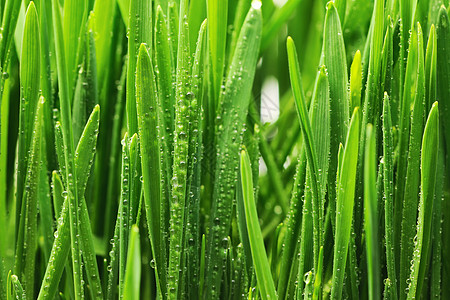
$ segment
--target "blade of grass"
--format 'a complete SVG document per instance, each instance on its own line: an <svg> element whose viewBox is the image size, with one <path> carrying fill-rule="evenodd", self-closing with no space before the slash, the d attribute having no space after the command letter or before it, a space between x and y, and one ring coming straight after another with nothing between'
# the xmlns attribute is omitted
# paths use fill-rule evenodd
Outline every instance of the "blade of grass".
<svg viewBox="0 0 450 300"><path fill-rule="evenodd" d="M223 0L219 1L215 0L207 0L207 5L208 33L210 61L211 66L210 71L211 73L213 94L216 103L218 103L221 90L222 90L222 86L225 61L225 54L227 38L227 32L228 4L228 0Z"/></svg>
<svg viewBox="0 0 450 300"><path fill-rule="evenodd" d="M337 185L336 222L336 232L334 254L333 271L331 297L334 299L340 299L342 296L342 290L344 278L344 273L349 245L354 203L356 172L356 168L358 155L360 127L360 116L359 109L355 108L350 124L345 147L343 152L342 165L338 168L339 172L339 179Z"/></svg>
<svg viewBox="0 0 450 300"><path fill-rule="evenodd" d="M323 227L323 210L319 194L322 194L321 185L317 178L318 174L317 159L317 151L314 138L311 127L310 119L307 113L306 103L302 94L302 88L300 71L297 54L294 42L289 36L287 42L287 46L292 87L298 115L301 126L307 154L309 175L311 179L312 201L313 228L314 242L314 266L317 267L319 256L319 250L322 243Z"/></svg>
<svg viewBox="0 0 450 300"><path fill-rule="evenodd" d="M380 258L378 238L378 207L377 209L378 203L376 185L376 168L375 133L371 124L368 124L366 132L365 154L364 173L364 216L365 220L364 225L366 236L366 244L368 271L368 295L369 299L380 299L380 292L381 288L380 281Z"/></svg>
<svg viewBox="0 0 450 300"><path fill-rule="evenodd" d="M73 91L76 81L78 66L81 61L86 29L85 23L88 16L88 0L68 0L64 2L63 21L64 48L67 70L70 102L72 101Z"/></svg>
<svg viewBox="0 0 450 300"><path fill-rule="evenodd" d="M328 181L330 183L334 182L337 168L337 163L335 153L337 153L340 143L344 143L347 132L349 117L348 84L348 79L345 49L341 26L338 13L334 2L330 1L327 4L324 28L323 47L322 54L323 58L321 59L327 68L329 76L330 98L330 125L332 123L330 135L330 149L331 157L329 166ZM328 195L329 199L336 199L336 186L333 184L328 184Z"/></svg>
<svg viewBox="0 0 450 300"><path fill-rule="evenodd" d="M150 1L142 0L130 0L128 30L128 64L127 68L126 97L127 125L127 129L129 137L138 132L138 126L136 104L136 73L135 75L138 52L141 43L146 43L149 48L152 43L152 5Z"/></svg>
<svg viewBox="0 0 450 300"><path fill-rule="evenodd" d="M20 266L15 265L15 269L22 279L24 283L25 288L29 291L27 299L34 299L33 291L34 287L37 238L37 229L38 199L39 195L38 191L39 179L41 164L41 135L43 115L42 107L44 102L42 97L38 104L33 129L33 133L31 141L25 186L21 211L21 216L19 232L19 238L23 238L23 244L20 240L17 244L16 262L21 262Z"/></svg>
<svg viewBox="0 0 450 300"><path fill-rule="evenodd" d="M278 298L276 293L274 284L266 254L260 227L253 192L254 194L251 166L249 158L245 150L242 150L240 162L244 207L249 240L250 244L254 267L258 281L258 285L260 289L260 295L262 299L276 299Z"/></svg>
<svg viewBox="0 0 450 300"><path fill-rule="evenodd" d="M254 1L244 22L226 80L225 91L221 95L219 114L221 120L217 120L216 135L221 137L218 141L216 166L214 177L215 181L209 234L207 250L207 266L205 284L206 298L216 298L220 293L220 284L223 271L222 266L224 262L222 240L227 238L229 232L232 206L236 185L239 149L242 141L243 122L246 116L257 62L262 26L261 5L260 1Z"/></svg>
<svg viewBox="0 0 450 300"><path fill-rule="evenodd" d="M140 292L141 270L141 256L140 245L139 230L137 225L133 225L131 228L130 240L129 245L127 261L126 265L127 265L125 277L124 294L124 299L140 299Z"/></svg>
<svg viewBox="0 0 450 300"><path fill-rule="evenodd" d="M58 81L61 112L61 126L63 139L64 159L66 168L65 173L65 177L66 187L68 192L71 242L74 287L75 291L75 299L79 300L82 296L82 276L81 257L79 249L78 236L79 227L78 204L76 167L73 156L74 154L74 147L70 100L70 89L68 73L68 68L65 56L64 40L59 3L55 0L52 3L52 9L54 25L55 46L58 75Z"/></svg>
<svg viewBox="0 0 450 300"><path fill-rule="evenodd" d="M19 126L18 154L17 171L16 202L16 230L20 228L19 225L23 205L22 200L25 190L25 183L26 173L28 166L28 153L31 148L33 128L35 120L36 110L39 101L40 67L39 23L36 9L33 2L27 10L24 32L20 69L21 99L20 103ZM17 270L19 277L22 270L22 265L18 262ZM16 236L17 240L21 241L22 237ZM19 243L19 248L24 247Z"/></svg>
<svg viewBox="0 0 450 300"><path fill-rule="evenodd" d="M409 275L411 262L413 257L414 243L413 239L415 235L417 218L417 213L420 177L420 148L423 131L425 92L425 82L423 48L423 37L420 25L417 23L418 27L415 29L417 40L413 39L417 44L417 64L414 102L414 106L411 119L411 126L409 146L405 187L403 200L401 245L400 268L400 291L404 291L406 287L406 281Z"/></svg>
<svg viewBox="0 0 450 300"><path fill-rule="evenodd" d="M415 243L413 261L411 269L410 282L409 286L408 299L414 299L421 294L421 286L424 278L427 261L427 254L431 237L431 223L435 190L439 144L439 111L437 101L432 106L425 128L422 144L421 167L421 194L419 206L419 214L417 224L417 237Z"/></svg>
<svg viewBox="0 0 450 300"><path fill-rule="evenodd" d="M384 161L383 180L385 203L385 228L386 250L386 259L388 278L390 285L389 291L391 299L397 299L397 278L395 256L395 251L394 247L396 246L393 233L394 219L394 172L393 165L394 167L393 150L393 132L391 118L391 112L390 108L389 97L387 93L385 93L383 103L383 157Z"/></svg>
<svg viewBox="0 0 450 300"><path fill-rule="evenodd" d="M190 66L189 33L189 24L187 23L188 5L187 1L183 0L180 5L180 12L176 71L175 118L174 145L172 187L172 198L170 204L170 230L171 234L169 248L168 285L169 299L174 299L179 297L179 284L181 261L184 245L183 241L185 234L185 229L183 225L183 221L185 217L185 212L187 185L187 172L189 144L189 124L190 120L193 116L189 108L190 103L195 96L192 92L192 88L190 78L191 73Z"/></svg>
<svg viewBox="0 0 450 300"><path fill-rule="evenodd" d="M166 284L166 252L164 238L161 234L160 216L161 198L161 185L160 176L161 172L160 157L161 156L157 126L158 126L158 117L156 90L153 73L153 69L150 58L145 45L140 45L136 75L137 89L136 93L138 114L141 153L142 173L144 182L143 186L144 190L145 208L152 250L155 261L155 267L159 284L158 290L165 296Z"/></svg>

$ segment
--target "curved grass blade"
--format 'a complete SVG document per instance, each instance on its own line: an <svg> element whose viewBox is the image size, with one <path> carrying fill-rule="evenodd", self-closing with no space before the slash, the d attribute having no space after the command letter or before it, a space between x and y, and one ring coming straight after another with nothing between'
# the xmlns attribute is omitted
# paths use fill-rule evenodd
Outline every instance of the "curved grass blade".
<svg viewBox="0 0 450 300"><path fill-rule="evenodd" d="M358 155L360 127L360 117L359 108L355 108L350 124L346 142L343 154L342 165L338 167L339 173L339 178L337 186L336 221L336 232L334 253L333 272L331 298L336 299L341 299L342 295L342 290L344 278L344 272L346 264L348 250L350 239L350 235L353 213L356 175L356 168Z"/></svg>
<svg viewBox="0 0 450 300"><path fill-rule="evenodd" d="M141 257L139 231L137 225L132 225L130 233L130 239L128 252L126 273L125 274L124 293L123 295L124 299L140 299L140 292L141 270Z"/></svg>
<svg viewBox="0 0 450 300"><path fill-rule="evenodd" d="M214 188L209 237L207 249L207 264L205 288L207 298L217 298L220 293L220 283L223 270L222 266L225 258L223 253L222 240L228 237L233 202L236 185L239 151L242 141L243 124L246 116L257 62L262 26L261 3L258 1L254 1L248 13L241 31L227 77L224 93L221 94L220 107L218 111L220 116L216 129L216 135L222 138L218 140L216 166L214 177Z"/></svg>
<svg viewBox="0 0 450 300"><path fill-rule="evenodd" d="M155 259L155 267L158 277L159 286L158 289L165 296L166 283L166 254L164 238L161 234L160 214L161 200L161 183L160 178L161 174L159 137L157 128L158 124L158 104L156 94L156 88L154 80L152 64L145 45L142 43L139 52L136 75L136 88L137 110L138 114L141 157L145 206L148 226L153 255Z"/></svg>
<svg viewBox="0 0 450 300"><path fill-rule="evenodd" d="M152 45L152 2L145 0L131 0L130 3L128 31L129 32L128 41L128 64L127 68L126 97L127 125L128 135L131 136L138 132L138 125L136 105L136 66L139 49L141 43L145 43L149 46Z"/></svg>
<svg viewBox="0 0 450 300"><path fill-rule="evenodd" d="M380 293L381 289L380 280L380 258L378 238L378 204L376 182L376 174L377 168L376 163L375 132L372 125L368 123L366 133L365 153L364 172L364 216L365 220L364 225L366 236L366 244L368 276L368 293L369 299L380 299Z"/></svg>
<svg viewBox="0 0 450 300"><path fill-rule="evenodd" d="M414 299L421 295L421 288L424 279L426 267L428 263L428 251L430 246L431 236L431 227L433 207L436 180L439 143L439 114L438 103L434 102L425 127L422 144L421 167L421 196L419 206L419 211L417 225L417 238L415 242L413 261L410 278L409 290L407 299Z"/></svg>
<svg viewBox="0 0 450 300"><path fill-rule="evenodd" d="M397 279L395 255L395 249L396 245L393 232L394 230L394 182L393 177L394 172L393 143L391 113L389 99L389 97L386 92L384 95L382 120L383 124L383 156L384 160L383 169L383 180L385 203L385 228L386 250L386 260L388 277L389 283L390 281L389 291L391 299L397 299Z"/></svg>
<svg viewBox="0 0 450 300"><path fill-rule="evenodd" d="M275 288L268 261L259 223L254 196L252 172L250 160L245 150L242 150L240 162L241 168L241 174L243 197L246 221L253 262L258 282L258 286L260 291L260 295L262 299L278 299Z"/></svg>

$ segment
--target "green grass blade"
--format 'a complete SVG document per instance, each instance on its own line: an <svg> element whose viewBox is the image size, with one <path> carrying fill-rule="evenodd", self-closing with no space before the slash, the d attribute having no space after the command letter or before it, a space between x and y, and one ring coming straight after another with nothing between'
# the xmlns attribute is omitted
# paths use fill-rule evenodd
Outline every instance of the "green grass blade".
<svg viewBox="0 0 450 300"><path fill-rule="evenodd" d="M219 99L224 74L225 58L225 53L227 41L227 32L228 4L228 0L223 0L219 1L215 0L207 0L208 33L210 57L210 62L211 66L210 71L213 74L209 77L212 78L212 86L214 98L216 99L216 104Z"/></svg>
<svg viewBox="0 0 450 300"><path fill-rule="evenodd" d="M140 292L141 270L141 257L139 231L137 225L133 225L130 232L130 239L128 252L127 263L127 267L125 276L124 295L124 299L140 299Z"/></svg>
<svg viewBox="0 0 450 300"><path fill-rule="evenodd" d="M250 161L245 149L241 153L241 173L243 197L248 234L254 266L258 282L258 286L260 290L261 299L278 299L266 254L262 236L255 204L252 174Z"/></svg>
<svg viewBox="0 0 450 300"><path fill-rule="evenodd" d="M168 18L168 30L170 39L170 43L172 51L172 62L173 60L172 69L174 77L173 76L174 80L176 80L175 75L176 77L176 68L177 64L175 63L177 60L178 41L179 25L179 13L178 6L177 2L173 1L170 1L168 7L167 20Z"/></svg>
<svg viewBox="0 0 450 300"><path fill-rule="evenodd" d="M332 123L330 135L330 148L331 158L330 160L328 182L334 182L337 168L337 163L335 153L337 153L340 142L344 144L349 120L348 79L346 60L346 54L339 15L334 2L330 1L327 6L324 28L323 49L323 61L328 71L330 91L330 125ZM336 199L336 192L334 184L328 184L328 194L330 199Z"/></svg>
<svg viewBox="0 0 450 300"><path fill-rule="evenodd" d="M413 239L416 231L417 211L419 197L420 169L420 152L421 138L423 133L423 129L425 93L425 79L423 50L424 49L422 32L419 23L416 29L417 57L416 83L415 84L414 106L411 119L411 126L407 166L406 178L403 202L402 221L401 249L400 264L400 291L404 291L406 287L406 281L409 275L410 269L410 262L413 257L414 243Z"/></svg>
<svg viewBox="0 0 450 300"><path fill-rule="evenodd" d="M155 258L156 267L156 271L159 277L160 287L163 296L166 288L166 255L165 244L160 233L160 221L161 191L160 172L161 168L160 161L160 147L157 129L158 123L158 111L156 108L158 104L155 96L156 90L153 73L153 69L150 58L145 45L141 45L139 53L136 76L137 90L136 94L139 126L139 130L141 153L142 172L144 183L143 183L146 214L153 254Z"/></svg>
<svg viewBox="0 0 450 300"><path fill-rule="evenodd" d="M18 223L21 218L22 199L24 192L26 172L28 167L28 153L30 149L32 134L39 97L40 77L40 59L39 26L39 22L36 9L34 3L31 3L27 11L22 45L23 44L21 57L20 72L21 95L19 121L18 159L17 166L16 206L16 230L19 228ZM21 241L21 236L16 238Z"/></svg>
<svg viewBox="0 0 450 300"><path fill-rule="evenodd" d="M317 151L311 127L310 119L308 115L301 81L299 64L294 42L289 36L287 42L287 46L291 79L291 83L297 110L297 112L300 122L307 154L309 175L311 179L310 183L312 187L312 201L314 240L314 266L317 267L320 246L322 242L323 220L323 209L321 204L320 195L322 193L321 186L317 178L318 174L317 159Z"/></svg>
<svg viewBox="0 0 450 300"><path fill-rule="evenodd" d="M11 55L10 52L14 38L14 34L19 14L21 3L21 1L7 0L4 5L4 9L2 23L2 34L0 38L0 64L3 72L7 72L10 58ZM1 81L1 91L3 94L3 85L5 79L3 75Z"/></svg>
<svg viewBox="0 0 450 300"><path fill-rule="evenodd" d="M431 239L431 223L433 207L436 178L439 144L439 111L437 101L432 106L425 128L422 144L421 167L421 196L419 206L419 211L417 225L417 238L415 242L413 261L411 269L410 282L409 286L408 299L414 299L421 295L421 286L424 279L426 266L428 262L428 250Z"/></svg>
<svg viewBox="0 0 450 300"><path fill-rule="evenodd" d="M380 271L380 262L378 224L378 204L376 182L376 173L377 169L376 162L375 139L375 133L371 124L368 124L366 132L365 154L364 173L364 216L365 220L364 225L366 236L366 244L368 271L368 293L369 299L380 299L380 293L381 289L380 280L381 276Z"/></svg>
<svg viewBox="0 0 450 300"><path fill-rule="evenodd" d="M333 274L331 296L334 299L340 299L342 296L342 288L344 279L344 275L350 238L351 225L353 214L356 173L356 169L359 145L360 117L359 109L356 108L353 113L348 132L346 143L343 154L342 164L339 168L339 180L337 184L336 222L336 231L333 268Z"/></svg>
<svg viewBox="0 0 450 300"><path fill-rule="evenodd" d="M52 8L54 27L55 45L58 74L58 81L61 112L61 124L63 140L64 158L66 168L65 173L65 180L68 193L69 203L69 210L71 241L71 245L75 299L80 299L82 296L82 278L81 257L79 249L78 236L79 227L78 204L76 167L73 156L74 154L74 147L70 100L71 97L68 73L68 68L65 56L64 41L62 26L60 7L58 1L52 1Z"/></svg>
<svg viewBox="0 0 450 300"><path fill-rule="evenodd" d="M442 126L446 143L446 150L449 154L450 144L448 141L450 141L450 118L446 117L450 115L450 102L446 99L450 99L450 85L447 83L450 82L450 67L448 63L450 59L450 22L448 13L443 5L439 12L438 21L436 30L437 40L437 98L441 104L440 115L441 113Z"/></svg>
<svg viewBox="0 0 450 300"><path fill-rule="evenodd" d="M394 182L393 178L394 176L393 141L393 132L391 117L391 112L389 100L389 96L385 92L384 96L383 107L383 157L384 161L383 168L383 180L385 203L385 228L386 250L386 260L388 277L390 284L389 290L391 299L397 299L397 278L395 256L395 247L398 246L395 242L393 233L394 229Z"/></svg>
<svg viewBox="0 0 450 300"><path fill-rule="evenodd" d="M216 135L223 137L218 141L214 190L207 253L208 252L205 288L207 298L216 298L220 293L220 283L223 271L222 267L224 259L223 254L223 249L220 245L222 240L227 238L230 226L232 203L236 186L239 150L242 140L243 123L247 114L248 106L257 62L262 26L261 3L254 0L244 22L226 80L225 89L221 96L219 112L220 118L217 123Z"/></svg>
<svg viewBox="0 0 450 300"><path fill-rule="evenodd" d="M192 88L190 80L191 71L190 66L189 33L189 25L187 22L188 5L187 1L181 1L180 8L179 31L178 40L177 63L176 73L175 118L174 144L173 161L172 196L170 204L170 230L171 234L170 238L169 253L168 282L169 299L174 299L178 297L179 289L181 258L183 251L183 239L185 235L185 229L183 225L183 221L185 217L185 210L187 186L187 174L189 143L189 120L193 117L189 107L193 97Z"/></svg>
<svg viewBox="0 0 450 300"><path fill-rule="evenodd" d="M129 137L138 132L138 125L136 105L136 66L139 48L141 43L145 43L149 46L152 45L152 5L150 1L142 0L130 0L129 20L128 29L128 58L126 92L127 129Z"/></svg>
<svg viewBox="0 0 450 300"><path fill-rule="evenodd" d="M81 55L84 43L86 26L85 25L88 15L88 0L68 0L64 2L63 21L64 47L68 78L70 100L72 97L72 93L75 85L79 63L81 63L82 55Z"/></svg>
<svg viewBox="0 0 450 300"><path fill-rule="evenodd" d="M426 88L425 107L425 111L428 112L430 111L432 103L436 99L437 95L436 68L437 70L437 43L435 25L433 24L430 29L426 51L425 62L425 82Z"/></svg>
<svg viewBox="0 0 450 300"><path fill-rule="evenodd" d="M112 58L109 54L112 41L113 24L116 7L116 1L112 0L95 0L93 11L94 17L93 24L94 22L95 43L98 71L98 82L101 88L108 75L111 71L109 66L111 62Z"/></svg>
<svg viewBox="0 0 450 300"><path fill-rule="evenodd" d="M93 163L96 147L99 125L100 109L97 104L92 112L87 122L76 149L75 156L75 163L77 170L77 181L78 195L80 195L80 229L81 247L85 264L85 269L92 299L102 299L102 291L97 263L95 254L93 236L88 212L84 195L88 179L91 172L91 167Z"/></svg>
<svg viewBox="0 0 450 300"><path fill-rule="evenodd" d="M38 200L39 194L38 189L41 164L41 146L42 144L41 137L43 114L42 108L44 103L43 97L38 104L33 129L32 142L30 146L29 158L25 183L26 188L23 197L21 218L19 232L19 238L23 237L23 244L19 241L17 245L16 258L16 262L21 262L21 265L15 267L15 269L24 283L25 289L29 291L27 299L34 299L33 289L34 290L36 256L37 236L37 226Z"/></svg>
<svg viewBox="0 0 450 300"><path fill-rule="evenodd" d="M206 59L206 19L202 24L199 31L197 45L193 59L192 74L192 90L193 96L189 104L191 113L190 125L189 127L188 172L186 200L187 200L186 209L187 214L185 224L186 232L185 237L186 261L186 266L189 266L187 274L187 287L188 297L193 299L198 298L199 270L200 252L198 251L200 247L200 218L201 176L202 150L201 146L202 142L202 106L204 83L203 79L204 69L204 62Z"/></svg>
<svg viewBox="0 0 450 300"><path fill-rule="evenodd" d="M16 296L15 298L18 300L21 300L30 299L30 297L27 298L27 294L26 294L22 285L19 279L16 275L11 275L11 281L14 287L14 291Z"/></svg>

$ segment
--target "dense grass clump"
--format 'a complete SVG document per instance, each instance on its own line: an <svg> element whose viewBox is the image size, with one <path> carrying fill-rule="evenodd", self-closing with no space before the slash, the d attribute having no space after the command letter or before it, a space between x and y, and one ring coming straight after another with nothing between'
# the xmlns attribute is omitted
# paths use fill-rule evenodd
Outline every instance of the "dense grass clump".
<svg viewBox="0 0 450 300"><path fill-rule="evenodd" d="M0 299L444 299L450 299L450 209L450 4L448 0L89 0L0 0Z"/></svg>

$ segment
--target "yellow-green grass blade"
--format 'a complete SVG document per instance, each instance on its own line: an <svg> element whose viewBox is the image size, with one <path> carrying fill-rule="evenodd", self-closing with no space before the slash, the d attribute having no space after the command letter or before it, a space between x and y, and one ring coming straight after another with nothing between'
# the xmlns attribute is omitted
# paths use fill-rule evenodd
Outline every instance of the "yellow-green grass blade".
<svg viewBox="0 0 450 300"><path fill-rule="evenodd" d="M381 287L380 280L381 276L380 271L380 259L378 225L378 204L376 182L376 178L377 166L376 162L375 133L373 126L368 123L366 131L365 156L364 169L364 225L366 236L366 245L368 277L368 295L369 299L380 299L380 293Z"/></svg>
<svg viewBox="0 0 450 300"><path fill-rule="evenodd" d="M130 0L128 30L128 58L126 90L127 129L129 137L138 132L138 125L136 105L136 66L139 49L141 43L145 43L149 48L152 44L152 2L145 0Z"/></svg>
<svg viewBox="0 0 450 300"><path fill-rule="evenodd" d="M205 290L207 298L216 298L220 293L220 285L223 269L224 260L222 242L228 235L231 221L232 207L236 185L239 151L241 146L244 127L243 123L247 114L249 101L258 57L262 26L261 3L258 1L254 1L245 19L230 66L225 85L225 89L221 96L221 106L218 111L220 118L216 125L216 135L221 137L218 141L216 163L215 167L213 199L209 231L207 251L207 264Z"/></svg>
<svg viewBox="0 0 450 300"><path fill-rule="evenodd" d="M358 49L354 56L350 71L350 109L352 110L356 107L361 106L361 98L362 76L361 53Z"/></svg>
<svg viewBox="0 0 450 300"><path fill-rule="evenodd" d="M260 295L262 299L278 299L275 288L268 261L259 223L254 196L252 173L250 161L247 153L244 149L241 154L240 164L244 206L247 227L253 262L258 282L258 286L260 291Z"/></svg>
<svg viewBox="0 0 450 300"><path fill-rule="evenodd" d="M207 7L208 31L210 66L211 66L209 70L212 74L208 77L212 79L210 88L214 91L212 94L216 104L218 103L224 74L225 58L225 53L227 41L227 36L228 0L207 0Z"/></svg>
<svg viewBox="0 0 450 300"><path fill-rule="evenodd" d="M389 292L389 296L392 299L397 299L397 279L395 253L396 244L394 238L394 182L393 131L391 116L390 102L388 94L384 93L382 122L383 130L383 157L384 161L383 168L383 181L385 204L385 229L386 251L386 259L388 279L390 283Z"/></svg>
<svg viewBox="0 0 450 300"><path fill-rule="evenodd" d="M19 126L18 149L17 175L16 196L16 231L19 227L19 221L21 218L22 198L24 194L26 173L28 166L28 154L31 146L33 129L37 107L39 99L40 75L40 60L39 23L37 12L33 1L27 10L23 39L22 44L23 44L21 57L20 72L21 99L20 102ZM22 238L15 236L20 240Z"/></svg>
<svg viewBox="0 0 450 300"><path fill-rule="evenodd" d="M160 177L161 172L160 155L161 155L157 128L158 124L158 114L156 92L156 85L154 80L152 63L145 45L143 43L140 47L136 74L137 90L137 103L141 157L145 208L153 254L155 261L155 269L159 279L159 288L164 296L166 288L166 249L161 230L160 218L161 196L161 184Z"/></svg>
<svg viewBox="0 0 450 300"><path fill-rule="evenodd" d="M423 42L423 35L419 23L417 23L416 33L417 39L417 49L416 64L417 68L415 74L416 80L415 80L414 103L411 120L411 128L409 142L409 148L407 162L407 168L404 195L403 200L402 223L401 245L400 266L400 291L405 291L406 285L406 281L410 272L411 259L413 258L414 244L414 238L416 229L420 176L420 152L421 140L423 132L423 125L425 113L424 111L425 95L425 82L424 59L423 51L424 47ZM403 292L400 297L404 296Z"/></svg>
<svg viewBox="0 0 450 300"><path fill-rule="evenodd" d="M135 300L140 299L141 267L141 254L140 245L139 230L137 225L132 225L130 233L130 241L128 244L129 246L126 267L127 265L125 276L124 291L123 298L126 299Z"/></svg>
<svg viewBox="0 0 450 300"><path fill-rule="evenodd" d="M408 288L408 295L407 299L414 299L421 295L421 289L423 282L428 261L428 250L430 246L431 236L431 226L434 197L436 181L437 168L439 145L439 114L438 103L435 101L429 114L424 133L422 144L421 167L421 195L419 205L419 210L417 224L417 237L415 241L413 260L411 268L410 281Z"/></svg>
<svg viewBox="0 0 450 300"><path fill-rule="evenodd" d="M178 41L179 27L179 0L178 3L174 1L170 1L168 7L167 20L168 18L168 32L170 39L170 43L172 51L172 57L173 65L172 63L173 79L175 82L176 78L176 70L177 64L174 62L177 62Z"/></svg>
<svg viewBox="0 0 450 300"><path fill-rule="evenodd" d="M344 275L350 238L350 234L353 214L356 174L356 168L358 156L360 125L360 115L359 108L355 108L350 124L346 142L343 153L341 166L338 167L339 175L337 186L336 221L336 228L332 284L331 297L334 299L341 299Z"/></svg>

